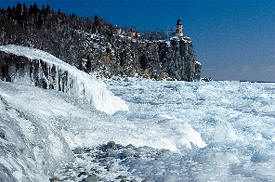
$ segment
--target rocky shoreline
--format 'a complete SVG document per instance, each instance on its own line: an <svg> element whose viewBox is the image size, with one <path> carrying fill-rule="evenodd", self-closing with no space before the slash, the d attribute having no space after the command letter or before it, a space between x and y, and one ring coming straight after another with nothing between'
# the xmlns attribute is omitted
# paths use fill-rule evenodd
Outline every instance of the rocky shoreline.
<svg viewBox="0 0 275 182"><path fill-rule="evenodd" d="M155 149L148 147L136 147L132 145L123 146L112 141L107 142L109 143L95 147L91 148L86 147L82 148L75 148L73 151L76 161L73 166L66 166L62 169L56 172L54 177L50 178L50 182L65 182L69 181L88 182L106 181L127 182L147 182L150 180L143 178L141 173L136 173L136 169L129 169L128 164L133 163L140 160L151 160L156 161L161 158L167 153L172 153L167 150L161 150Z"/></svg>

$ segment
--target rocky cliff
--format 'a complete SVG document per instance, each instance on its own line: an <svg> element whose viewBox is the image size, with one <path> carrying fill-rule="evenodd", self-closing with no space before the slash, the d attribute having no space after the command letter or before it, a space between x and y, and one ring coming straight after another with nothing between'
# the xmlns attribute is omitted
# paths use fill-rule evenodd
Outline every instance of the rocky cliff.
<svg viewBox="0 0 275 182"><path fill-rule="evenodd" d="M141 76L149 78L161 79L171 77L169 78L180 80L192 81L200 78L200 74L201 66L195 57L192 42L188 37L179 38L168 41L161 40L157 41L150 41L143 39L138 39L130 37L116 36L112 42L112 43L99 39L98 42L91 41L91 48L86 50L81 62L83 64L79 67L87 72L96 72L107 77L111 77L112 75L129 76Z"/></svg>
<svg viewBox="0 0 275 182"><path fill-rule="evenodd" d="M78 18L74 15L67 15L60 12L55 12L48 7L40 10L34 5L29 8L22 6L5 10L0 10L0 24L2 28L0 30L0 45L13 44L22 45L37 48L48 52L72 65L76 66L79 69L92 74L97 73L105 77L118 76L138 76L150 78L154 78L158 80L166 78L189 81L192 81L200 78L201 66L195 57L192 41L189 37L176 38L168 41L160 40L149 40L133 29L125 29L109 24L105 20L94 17L92 20L88 19Z"/></svg>

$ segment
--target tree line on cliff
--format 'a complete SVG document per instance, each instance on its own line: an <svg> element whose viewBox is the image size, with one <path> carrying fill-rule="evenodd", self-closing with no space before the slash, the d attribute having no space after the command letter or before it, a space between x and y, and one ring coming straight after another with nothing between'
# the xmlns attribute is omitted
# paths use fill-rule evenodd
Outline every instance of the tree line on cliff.
<svg viewBox="0 0 275 182"><path fill-rule="evenodd" d="M69 64L78 59L84 48L80 46L85 42L85 36L77 34L74 31L93 34L99 34L105 37L107 41L113 40L113 36L117 34L120 29L123 33L123 35L129 36L138 35L139 33L141 39L157 40L166 38L163 32L158 30L154 31L139 32L138 34L136 28L123 28L116 26L114 26L110 23L96 16L84 18L80 18L73 14L68 15L64 13L59 9L55 11L48 5L41 8L38 7L36 3L33 4L28 7L24 4L19 3L15 6L11 7L9 5L7 9L0 9L0 45L12 43L38 48L47 51L56 56L62 59L69 60ZM75 46L79 44L79 48Z"/></svg>
<svg viewBox="0 0 275 182"><path fill-rule="evenodd" d="M193 52L192 42L171 43L172 46L166 45L164 41L154 41L156 40L165 39L163 31L155 31L139 32L134 28L122 28L114 25L96 16L85 18L80 18L73 14L67 15L60 10L54 11L49 5L39 8L35 2L27 8L25 4L18 3L16 7L9 7L6 9L0 9L0 45L11 44L15 44L37 48L47 52L88 73L100 72L103 76L110 77L113 75L122 76L130 76L139 75L150 78L162 79L168 77L184 80L192 81L194 77L194 70L195 58Z"/></svg>
<svg viewBox="0 0 275 182"><path fill-rule="evenodd" d="M103 19L101 19L97 16L90 17L84 18L79 18L74 14L69 15L62 13L60 9L56 12L48 5L45 8L44 4L41 9L35 3L28 8L25 4L18 3L17 6L10 7L9 5L7 9L0 9L0 23L1 27L6 28L11 34L16 33L16 28L25 30L29 33L36 29L44 29L47 31L50 27L54 26L58 29L62 29L66 30L66 28L80 29L86 32L93 33L100 33L111 37L113 33L116 33L116 30L121 27L114 26ZM140 32L141 36L146 39L151 40L156 40L165 39L166 37L165 33L161 30L156 30L154 31L146 31ZM128 28L120 28L126 33L136 31L134 27Z"/></svg>

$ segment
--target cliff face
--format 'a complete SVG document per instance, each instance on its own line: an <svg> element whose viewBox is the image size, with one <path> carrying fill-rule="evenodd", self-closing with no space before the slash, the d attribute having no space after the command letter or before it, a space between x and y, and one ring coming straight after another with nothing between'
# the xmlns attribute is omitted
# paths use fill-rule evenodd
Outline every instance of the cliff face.
<svg viewBox="0 0 275 182"><path fill-rule="evenodd" d="M197 61L195 57L191 39L187 37L183 37L185 38L175 39L177 40L172 40L168 43L161 45L160 54L161 55L160 59L164 66L166 72L168 73L169 77L174 78L178 80L182 80L191 81L200 79L201 66L199 62Z"/></svg>
<svg viewBox="0 0 275 182"><path fill-rule="evenodd" d="M169 41L159 40L148 40L141 36L134 30L130 29L128 30L113 26L102 19L96 17L92 20L88 19L80 19L72 15L68 16L60 12L56 13L52 11L38 10L25 10L26 18L23 13L18 15L11 10L0 10L0 24L2 28L0 30L0 45L13 44L22 45L37 48L45 51L88 73L97 73L105 77L118 76L139 76L158 79L168 78L188 81L192 81L200 78L201 66L197 61L195 57L191 39L187 37L176 38Z"/></svg>
<svg viewBox="0 0 275 182"><path fill-rule="evenodd" d="M80 67L87 72L96 72L107 77L111 77L112 75L129 76L141 76L149 78L161 79L171 77L169 78L180 80L192 81L200 78L200 74L201 66L195 57L192 42L189 37L185 37L168 41L150 41L142 39L138 39L129 37L117 36L112 43L101 40L95 43L92 43L92 47L86 51L82 59Z"/></svg>

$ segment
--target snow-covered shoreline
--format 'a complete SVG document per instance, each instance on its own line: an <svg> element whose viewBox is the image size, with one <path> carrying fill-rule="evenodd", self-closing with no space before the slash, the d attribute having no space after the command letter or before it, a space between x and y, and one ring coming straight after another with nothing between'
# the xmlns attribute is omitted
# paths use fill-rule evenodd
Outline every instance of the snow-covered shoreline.
<svg viewBox="0 0 275 182"><path fill-rule="evenodd" d="M145 179L151 181L234 181L238 182L257 181L274 181L275 157L274 149L275 137L275 91L275 84L222 81L204 82L158 81L146 79L133 78L102 80L91 79L91 77L69 67L67 71L82 83L88 84L87 88L94 86L104 86L92 88L101 90L92 93L94 97L99 97L98 104L108 110L109 104L113 104L116 112L111 115L103 112L97 104L77 94L70 94L53 89L51 90L34 87L28 82L17 82L19 74L11 75L16 80L12 83L0 81L0 181L40 181L45 182L56 177L62 181L70 181L81 180L90 175L94 175L101 181L117 181L134 179L139 182ZM9 46L5 51L12 50L21 53L25 51L29 53L36 52L38 57L29 57L30 61L42 61L39 57L39 51L28 48ZM117 99L127 106L128 110L117 110L122 107ZM57 62L53 62L65 71L67 66ZM47 62L48 67L54 63Z"/></svg>

